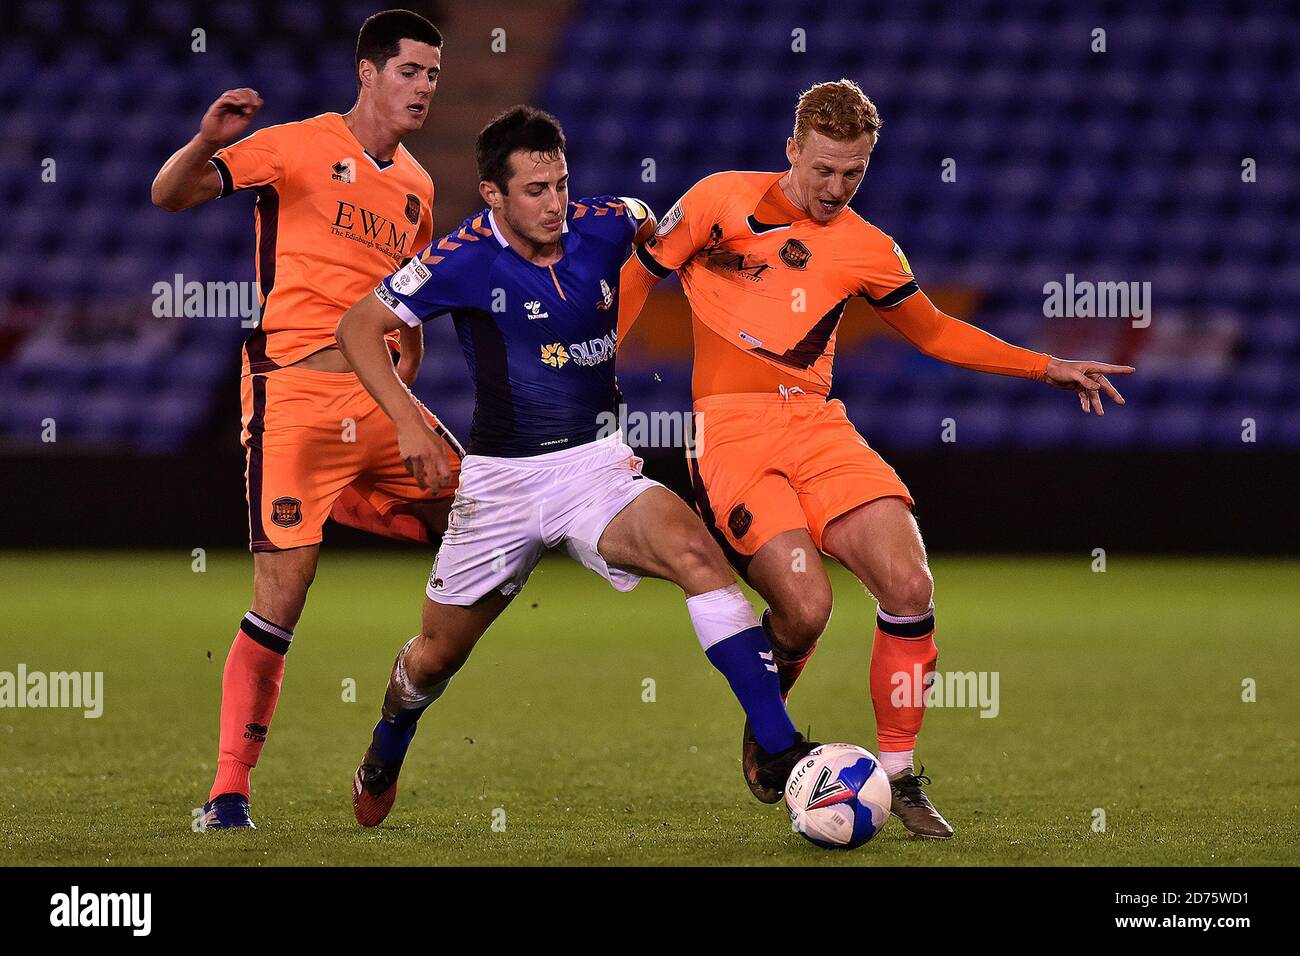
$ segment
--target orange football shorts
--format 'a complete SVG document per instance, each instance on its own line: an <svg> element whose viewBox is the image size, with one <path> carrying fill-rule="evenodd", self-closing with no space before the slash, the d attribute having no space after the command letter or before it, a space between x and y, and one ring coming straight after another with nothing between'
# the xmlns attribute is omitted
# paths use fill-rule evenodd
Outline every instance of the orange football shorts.
<svg viewBox="0 0 1300 956"><path fill-rule="evenodd" d="M765 544L784 531L806 529L819 550L829 522L858 506L883 497L899 497L913 504L909 491L891 467L863 440L847 417L842 402L799 393L784 398L779 392L711 395L695 401L697 453L689 458L697 510L743 575L749 559Z"/></svg>
<svg viewBox="0 0 1300 956"><path fill-rule="evenodd" d="M246 480L251 550L261 553L321 543L323 525L341 494L350 487L382 516L405 504L453 497L464 452L454 436L425 408L430 425L447 442L453 480L450 486L432 491L421 489L400 459L395 426L353 374L288 367L265 373L245 375L241 383L243 442L246 452Z"/></svg>

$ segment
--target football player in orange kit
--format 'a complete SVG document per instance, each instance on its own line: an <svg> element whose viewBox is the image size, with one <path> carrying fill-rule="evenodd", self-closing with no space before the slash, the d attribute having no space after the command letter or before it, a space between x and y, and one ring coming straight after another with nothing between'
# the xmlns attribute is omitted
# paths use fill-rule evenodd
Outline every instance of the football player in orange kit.
<svg viewBox="0 0 1300 956"><path fill-rule="evenodd" d="M701 180L663 217L654 239L638 249L621 270L620 344L656 281L677 270L691 307L695 354L692 386L701 452L690 462L697 506L737 568L770 605L763 618L776 654L784 693L792 688L829 620L833 593L822 563L792 560L817 548L850 570L878 600L869 679L882 765L891 778L894 812L916 836L946 840L954 831L921 789L927 779L913 769L913 752L923 716L924 691L936 666L933 584L907 487L852 426L840 401L828 401L836 328L850 296L863 296L889 325L927 355L974 370L1030 378L1076 392L1083 411L1102 414L1102 392L1124 404L1106 375L1131 373L1133 368L1090 361L1066 361L1013 346L939 311L920 290L907 259L895 241L847 207L862 180L881 125L875 106L856 84L843 80L814 85L799 100L784 173L722 172ZM752 773L758 746L746 726L742 749L746 778L758 799L775 804L782 791L762 786ZM922 687L911 687L913 674L923 674ZM891 699L900 682L910 692Z"/></svg>
<svg viewBox="0 0 1300 956"><path fill-rule="evenodd" d="M424 125L440 71L442 35L428 20L408 10L387 10L364 21L355 51L359 95L352 110L266 128L227 146L245 131L263 102L253 89L228 90L209 108L194 139L168 159L152 185L155 205L176 212L238 190L255 189L261 319L243 348L242 397L250 544L254 559L253 598L224 665L218 767L202 820L205 829L250 828L250 775L264 744L281 686L286 654L315 574L325 518L392 537L428 543L444 531L463 451L454 437L425 409L430 428L446 442L452 486L424 491L405 466L393 424L362 386L333 339L338 319L351 305L430 242L433 235L434 183L400 141ZM404 329L388 341L398 351L397 372L408 387L416 375L424 347L420 329Z"/></svg>

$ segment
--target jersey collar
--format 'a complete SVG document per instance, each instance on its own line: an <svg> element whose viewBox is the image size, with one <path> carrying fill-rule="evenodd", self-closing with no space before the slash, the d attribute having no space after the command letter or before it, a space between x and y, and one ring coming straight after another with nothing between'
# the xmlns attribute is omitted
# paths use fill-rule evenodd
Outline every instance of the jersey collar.
<svg viewBox="0 0 1300 956"><path fill-rule="evenodd" d="M501 247L507 247L509 244L498 228L495 219L493 210L489 209L487 219L493 235L496 239ZM562 226L562 234L569 234L569 222L567 214Z"/></svg>

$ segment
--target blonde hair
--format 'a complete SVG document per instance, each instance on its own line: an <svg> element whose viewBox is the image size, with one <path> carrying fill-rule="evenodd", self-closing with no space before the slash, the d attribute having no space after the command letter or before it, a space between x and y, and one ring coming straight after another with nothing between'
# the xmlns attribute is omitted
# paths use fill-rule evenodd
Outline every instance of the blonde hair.
<svg viewBox="0 0 1300 956"><path fill-rule="evenodd" d="M809 130L814 130L834 140L851 141L865 134L875 137L883 125L875 105L856 83L848 79L815 84L801 94L796 109L793 137L797 143L803 144Z"/></svg>

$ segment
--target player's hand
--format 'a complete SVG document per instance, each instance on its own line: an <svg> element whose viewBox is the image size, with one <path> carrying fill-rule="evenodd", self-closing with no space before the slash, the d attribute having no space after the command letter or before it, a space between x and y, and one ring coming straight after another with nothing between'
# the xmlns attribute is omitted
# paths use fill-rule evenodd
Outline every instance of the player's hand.
<svg viewBox="0 0 1300 956"><path fill-rule="evenodd" d="M1133 373L1136 368L1089 361L1075 361L1063 360L1052 357L1044 374L1044 381L1060 389L1077 391L1082 411L1088 413L1095 411L1097 415L1104 415L1101 397L1103 392L1108 395L1119 405L1125 405L1124 398L1108 379L1107 375L1124 375Z"/></svg>
<svg viewBox="0 0 1300 956"><path fill-rule="evenodd" d="M200 138L217 148L225 146L243 133L263 104L263 100L255 90L248 88L227 90L209 107L200 124Z"/></svg>
<svg viewBox="0 0 1300 956"><path fill-rule="evenodd" d="M421 416L418 423L398 427L397 433L400 458L422 489L435 490L450 485L451 473L445 443Z"/></svg>

